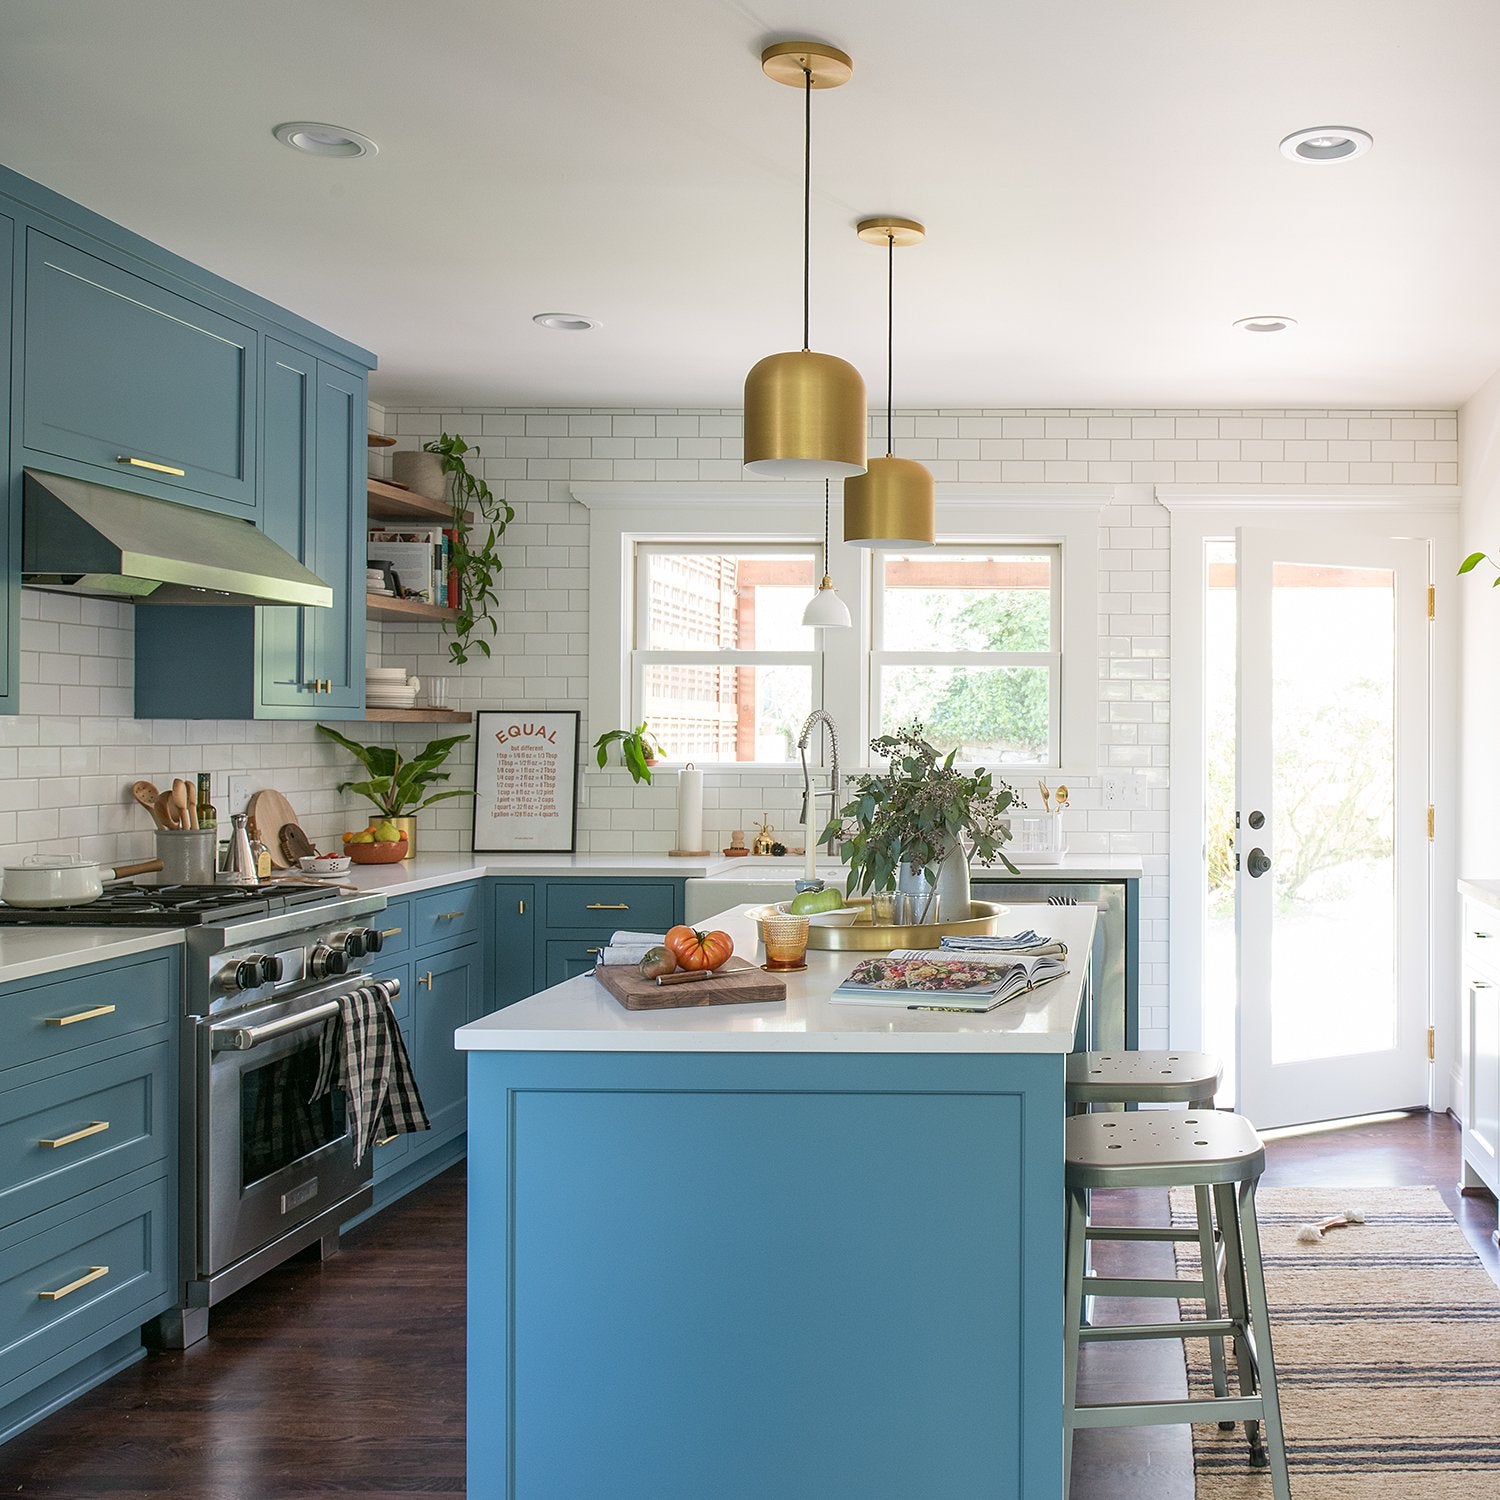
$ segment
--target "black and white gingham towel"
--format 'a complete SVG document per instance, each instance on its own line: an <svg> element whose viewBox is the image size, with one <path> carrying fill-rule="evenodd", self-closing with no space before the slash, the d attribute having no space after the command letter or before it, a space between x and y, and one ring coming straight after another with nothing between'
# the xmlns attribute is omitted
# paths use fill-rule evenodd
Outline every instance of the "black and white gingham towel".
<svg viewBox="0 0 1500 1500"><path fill-rule="evenodd" d="M381 981L355 989L339 997L339 1014L328 1021L322 1037L318 1078L313 1097L320 1097L335 1086L344 1089L357 1166L377 1138L430 1129L396 1019L391 1011L389 990Z"/></svg>

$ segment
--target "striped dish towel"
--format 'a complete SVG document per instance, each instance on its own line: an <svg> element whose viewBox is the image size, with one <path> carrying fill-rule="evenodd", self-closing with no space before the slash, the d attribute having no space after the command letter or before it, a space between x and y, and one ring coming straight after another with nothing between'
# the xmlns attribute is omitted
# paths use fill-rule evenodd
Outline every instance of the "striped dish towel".
<svg viewBox="0 0 1500 1500"><path fill-rule="evenodd" d="M1041 936L1031 929L1017 934L1006 936L945 936L940 939L940 948L988 952L1016 953L1031 956L1066 956L1067 949L1065 944L1049 937Z"/></svg>
<svg viewBox="0 0 1500 1500"><path fill-rule="evenodd" d="M329 1019L322 1034L318 1079L312 1097L319 1098L335 1087L344 1089L357 1166L377 1139L430 1128L411 1068L409 1058L390 1004L390 989L382 981L357 988L339 997L339 1015Z"/></svg>

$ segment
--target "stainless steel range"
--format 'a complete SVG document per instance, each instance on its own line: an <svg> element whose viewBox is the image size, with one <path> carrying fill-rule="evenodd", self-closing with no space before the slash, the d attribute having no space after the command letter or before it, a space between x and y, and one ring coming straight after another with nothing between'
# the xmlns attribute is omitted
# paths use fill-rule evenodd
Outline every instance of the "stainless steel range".
<svg viewBox="0 0 1500 1500"><path fill-rule="evenodd" d="M338 1249L339 1225L371 1203L371 1156L356 1166L342 1090L312 1100L323 1029L343 994L372 983L365 960L382 947L383 933L371 920L387 904L383 894L346 895L333 888L273 885L260 887L118 887L88 907L0 916L0 921L79 922L95 926L184 926L185 945L184 1012L181 1045L181 1305L156 1321L155 1337L167 1347L186 1347L206 1336L210 1307L295 1252L317 1243L325 1257ZM396 981L382 981L392 1000Z"/></svg>

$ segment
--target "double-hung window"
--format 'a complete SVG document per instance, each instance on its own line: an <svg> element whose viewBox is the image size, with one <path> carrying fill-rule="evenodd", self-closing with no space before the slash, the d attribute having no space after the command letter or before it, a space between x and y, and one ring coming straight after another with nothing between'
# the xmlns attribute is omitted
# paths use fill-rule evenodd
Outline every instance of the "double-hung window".
<svg viewBox="0 0 1500 1500"><path fill-rule="evenodd" d="M958 747L960 761L999 765L1057 765L1059 758L1061 703L1061 548L1056 545L988 545L969 542L905 553L877 552L871 600L870 715L873 732L881 735L916 720L924 723L929 740L945 748Z"/></svg>
<svg viewBox="0 0 1500 1500"><path fill-rule="evenodd" d="M783 763L795 759L794 739L811 709L822 700L822 662L812 630L801 626L802 613L820 575L820 556L808 545L640 543L635 544L631 699L674 761Z"/></svg>

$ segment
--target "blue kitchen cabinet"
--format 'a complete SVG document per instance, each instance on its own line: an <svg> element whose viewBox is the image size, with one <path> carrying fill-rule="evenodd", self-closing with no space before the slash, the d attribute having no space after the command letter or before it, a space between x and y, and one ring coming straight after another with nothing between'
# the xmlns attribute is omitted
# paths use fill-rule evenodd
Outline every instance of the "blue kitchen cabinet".
<svg viewBox="0 0 1500 1500"><path fill-rule="evenodd" d="M488 981L481 1014L503 1008L534 993L538 987L535 976L537 904L535 883L529 882L495 881L491 891Z"/></svg>
<svg viewBox="0 0 1500 1500"><path fill-rule="evenodd" d="M33 228L26 232L20 442L30 453L73 462L79 475L252 517L257 511L255 432L260 335L256 329L165 284L174 277L153 280Z"/></svg>
<svg viewBox="0 0 1500 1500"><path fill-rule="evenodd" d="M365 376L277 340L266 339L260 431L264 531L334 589L332 607L150 606L136 612L136 717L265 719L363 716L364 548L350 542L365 532ZM213 672L180 671L186 641L198 658L216 663Z"/></svg>
<svg viewBox="0 0 1500 1500"><path fill-rule="evenodd" d="M179 952L172 947L0 986L0 1442L145 1354L141 1326L174 1304L180 1288L177 1246Z"/></svg>
<svg viewBox="0 0 1500 1500"><path fill-rule="evenodd" d="M454 1033L472 1018L481 990L482 954L477 943L446 952L432 953L413 961L412 1036L412 1062L432 1132L413 1145L426 1153L465 1131L467 1094L465 1058L454 1046Z"/></svg>
<svg viewBox="0 0 1500 1500"><path fill-rule="evenodd" d="M11 321L10 312L13 300L15 220L0 214L0 586L6 593L0 609L0 712L19 712L18 650L19 630L19 570L21 507L19 479L12 474L10 461Z"/></svg>

